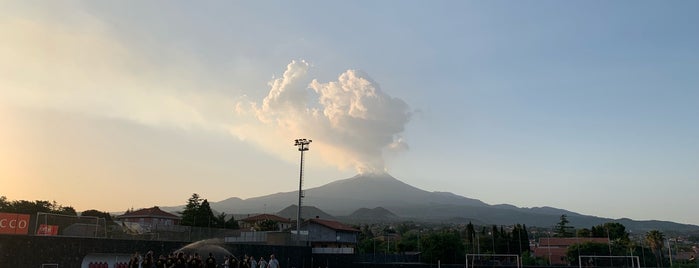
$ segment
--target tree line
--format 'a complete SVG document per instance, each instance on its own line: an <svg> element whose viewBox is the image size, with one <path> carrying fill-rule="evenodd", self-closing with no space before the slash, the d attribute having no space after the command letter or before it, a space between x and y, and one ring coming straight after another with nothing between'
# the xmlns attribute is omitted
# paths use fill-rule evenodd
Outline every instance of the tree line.
<svg viewBox="0 0 699 268"><path fill-rule="evenodd" d="M578 262L579 256L584 255L615 256L639 256L640 261L643 266L649 266L654 264L658 267L662 267L670 263L665 263L666 259L663 248L665 243L665 236L660 230L651 230L647 232L638 240L633 240L623 224L614 222L610 222L586 228L576 229L572 226L568 226L569 222L566 215L560 215L560 221L553 227L554 237L587 237L608 238L609 243L588 242L576 244L568 248L566 256L568 261L572 263Z"/></svg>
<svg viewBox="0 0 699 268"><path fill-rule="evenodd" d="M519 224L508 226L483 226L477 227L470 222L466 225L448 226L424 226L411 222L407 222L393 226L376 224L372 225L365 224L355 227L360 230L357 249L359 253L368 254L372 253L379 254L404 254L408 252L420 252L420 261L433 263L438 260L444 263L463 263L466 253L477 254L511 254L522 255L530 252L529 237L526 226Z"/></svg>
<svg viewBox="0 0 699 268"><path fill-rule="evenodd" d="M509 226L481 226L477 227L470 222L464 226L442 226L426 228L410 221L394 226L366 225L354 226L360 230L357 249L361 253L374 253L393 254L413 251L420 252L424 262L440 260L445 263L460 263L465 254L514 254L522 256L523 264L541 264L545 260L538 260L531 255L529 232L525 225L516 224ZM633 240L623 224L610 222L586 228L577 229L570 225L566 215L561 215L559 222L552 229L553 237L600 237L609 239L609 243L588 242L576 244L568 248L566 256L570 263L577 262L580 255L623 256L640 256L643 266L655 264L659 267L667 264L663 249L665 242L665 235L657 230L648 231L640 240ZM181 225L200 227L238 229L238 224L234 217L223 212L214 214L207 199L203 199L195 193L187 200L187 204L181 212ZM5 196L0 196L0 212L31 214L44 213L79 216L74 207L60 205L53 201L38 200L34 201L20 200L9 201ZM91 209L81 212L80 216L91 216L105 218L109 224L113 217L107 212ZM261 231L275 229L277 223L273 221L264 221L254 228Z"/></svg>

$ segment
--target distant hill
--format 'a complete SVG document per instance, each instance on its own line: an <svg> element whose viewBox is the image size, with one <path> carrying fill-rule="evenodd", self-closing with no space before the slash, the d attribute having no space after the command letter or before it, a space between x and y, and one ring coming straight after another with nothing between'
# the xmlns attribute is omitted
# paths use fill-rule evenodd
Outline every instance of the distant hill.
<svg viewBox="0 0 699 268"><path fill-rule="evenodd" d="M382 207L377 207L373 209L363 208L359 209L347 216L343 217L343 221L354 223L387 223L399 221L402 219L390 211Z"/></svg>
<svg viewBox="0 0 699 268"><path fill-rule="evenodd" d="M315 207L311 206L302 206L302 213L301 218L304 219L316 218L327 219L336 219L334 216L330 215L319 209ZM291 205L276 213L276 215L285 218L296 219L298 212L298 205Z"/></svg>
<svg viewBox="0 0 699 268"><path fill-rule="evenodd" d="M629 219L614 219L585 215L562 209L551 207L522 208L507 204L489 205L479 200L465 197L446 192L429 192L409 185L387 174L366 174L352 177L305 190L304 206L302 218L309 218L317 216L323 218L339 218L353 222L388 221L398 221L407 220L438 223L443 222L466 223L470 221L476 223L501 225L524 224L528 226L551 227L558 222L561 215L566 214L571 226L586 228L612 221L622 223L630 230L636 232L653 229L683 232L699 231L699 226L662 221L636 221ZM234 197L218 202L210 202L212 209L232 214L261 213L265 211L280 211L287 218L296 219L296 205L298 201L298 191L291 191L244 199ZM181 211L183 206L162 209L169 211Z"/></svg>

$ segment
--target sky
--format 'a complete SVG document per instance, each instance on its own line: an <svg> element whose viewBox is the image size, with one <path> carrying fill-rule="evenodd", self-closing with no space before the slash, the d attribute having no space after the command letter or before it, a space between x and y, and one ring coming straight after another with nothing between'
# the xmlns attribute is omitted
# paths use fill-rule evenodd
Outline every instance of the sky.
<svg viewBox="0 0 699 268"><path fill-rule="evenodd" d="M304 189L365 173L387 172L403 182L425 190L450 192L489 203L531 207L550 206L599 217L665 220L699 225L699 53L699 1L204 1L0 1L0 195L12 200L50 200L79 210L123 211L127 209L184 204L194 192L214 203L230 197L246 198L297 190L300 156L293 139L304 138L314 140L304 155Z"/></svg>

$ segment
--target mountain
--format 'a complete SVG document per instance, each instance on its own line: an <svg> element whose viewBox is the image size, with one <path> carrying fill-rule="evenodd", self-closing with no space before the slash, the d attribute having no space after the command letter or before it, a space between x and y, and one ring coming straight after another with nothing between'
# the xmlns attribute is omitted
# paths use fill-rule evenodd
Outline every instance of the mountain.
<svg viewBox="0 0 699 268"><path fill-rule="evenodd" d="M478 200L468 198L450 193L425 191L402 182L385 173L379 174L358 175L348 179L340 180L318 187L304 190L305 197L303 201L303 205L314 205L333 215L348 215L361 207L392 207L408 205L441 204L484 206L489 206ZM218 202L211 202L212 209L225 212L246 213L258 213L263 210L270 211L279 211L291 204L298 204L298 191L279 193L247 199L231 198Z"/></svg>
<svg viewBox="0 0 699 268"><path fill-rule="evenodd" d="M340 180L318 187L307 189L304 193L302 217L306 218L318 216L325 218L334 217L349 221L390 220L395 217L399 220L406 220L442 223L477 223L501 225L524 224L528 226L550 227L558 223L560 215L565 214L573 227L586 228L612 221L621 223L634 232L654 229L684 232L689 231L699 231L699 226L660 221L636 221L628 219L613 219L584 215L567 210L549 207L522 208L506 204L490 205L476 199L469 198L446 192L430 192L411 186L385 173L357 175L351 178ZM260 213L274 211L285 212L283 217L296 218L296 209L288 206L296 206L298 201L298 191L272 194L248 199L232 198L217 202L210 202L212 209L232 214ZM169 211L181 211L181 207L162 208ZM311 210L307 215L306 206L315 207L318 211ZM321 212L330 214L325 216Z"/></svg>

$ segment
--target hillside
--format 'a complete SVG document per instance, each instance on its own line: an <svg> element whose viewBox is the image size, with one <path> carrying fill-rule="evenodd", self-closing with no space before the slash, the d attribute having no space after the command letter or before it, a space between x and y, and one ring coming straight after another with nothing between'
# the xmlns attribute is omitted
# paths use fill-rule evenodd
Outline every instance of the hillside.
<svg viewBox="0 0 699 268"><path fill-rule="evenodd" d="M630 230L637 231L656 229L684 232L689 231L699 231L699 226L661 221L636 221L629 219L614 219L585 215L562 209L551 207L522 208L507 204L490 205L478 200L444 192L429 192L409 185L387 174L371 174L369 175L358 175L351 178L340 180L318 187L305 190L303 218L311 218L317 216L324 218L337 218L354 222L376 222L409 220L428 222L445 222L458 223L477 222L486 224L507 225L519 223L529 226L550 227L558 222L560 215L566 214L572 226L587 228L608 222L615 221L622 223ZM296 218L296 205L298 201L298 191L291 191L244 199L234 197L218 202L211 202L212 209L232 214L261 213L265 211L278 211L288 218ZM181 210L181 207L164 208L169 211Z"/></svg>

